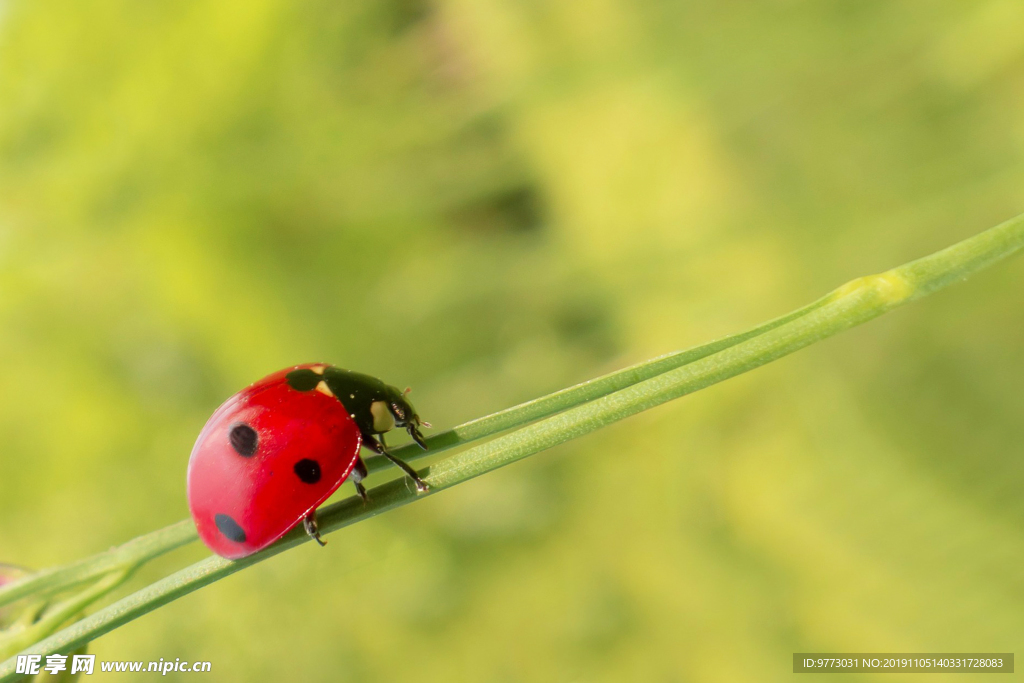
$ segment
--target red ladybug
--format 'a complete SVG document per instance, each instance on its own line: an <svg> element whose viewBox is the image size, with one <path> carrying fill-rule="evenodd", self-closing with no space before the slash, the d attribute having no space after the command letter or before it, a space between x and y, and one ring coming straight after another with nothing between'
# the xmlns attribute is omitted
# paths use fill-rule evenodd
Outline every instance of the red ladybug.
<svg viewBox="0 0 1024 683"><path fill-rule="evenodd" d="M425 426L403 392L373 377L323 364L305 364L273 373L231 397L215 411L201 432L192 451L187 472L188 503L201 540L215 553L234 560L264 549L302 521L308 534L323 545L317 529L315 510L350 476L363 500L368 498L361 482L367 472L359 454L361 445L390 459L411 477L421 492L428 488L411 467L388 452L382 435L396 426L405 429L422 448L427 449L418 427Z"/></svg>

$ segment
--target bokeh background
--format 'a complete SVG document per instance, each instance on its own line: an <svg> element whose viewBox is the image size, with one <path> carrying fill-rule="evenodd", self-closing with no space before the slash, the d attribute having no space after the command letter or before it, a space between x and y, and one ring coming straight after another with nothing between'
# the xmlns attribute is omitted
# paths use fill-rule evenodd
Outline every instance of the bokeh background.
<svg viewBox="0 0 1024 683"><path fill-rule="evenodd" d="M444 428L637 361L746 328L808 302L848 279L887 268L950 244L1024 210L1024 6L1013 0L704 1L274 0L160 3L5 0L0 23L0 560L38 567L71 561L186 517L184 471L194 437L217 404L248 382L289 364L321 359L410 386L421 415ZM788 681L793 651L1013 651L1024 637L1024 354L1024 262L1019 260L769 366L330 537L326 549L303 546L182 599L95 642L100 659L210 659L217 681ZM195 543L140 573L132 588L207 554Z"/></svg>

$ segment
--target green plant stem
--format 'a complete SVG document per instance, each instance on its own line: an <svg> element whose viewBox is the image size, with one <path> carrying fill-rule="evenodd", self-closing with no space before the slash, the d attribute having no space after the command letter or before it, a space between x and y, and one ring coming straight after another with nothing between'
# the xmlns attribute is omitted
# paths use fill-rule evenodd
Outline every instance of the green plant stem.
<svg viewBox="0 0 1024 683"><path fill-rule="evenodd" d="M418 494L404 477L374 488L367 505L350 498L324 508L320 514L320 528L324 534L432 494L653 407L753 369L878 316L902 304L934 292L1024 248L1024 216L1020 216L944 250L886 272L853 280L808 307L758 328L762 332L681 365L462 452L429 467L421 474L432 488L427 494ZM301 531L295 530L271 548L234 563L217 557L208 558L132 594L33 645L26 653L47 654L72 650L109 631L212 582L307 541ZM0 683L14 676L14 658L0 665Z"/></svg>
<svg viewBox="0 0 1024 683"><path fill-rule="evenodd" d="M830 294L797 310L746 331L728 336L694 348L670 353L608 374L469 422L426 439L428 450L424 451L411 443L392 450L393 454L407 461L434 455L442 451L461 446L558 413L713 354L783 325L827 303L834 296ZM366 464L370 472L394 466L385 458L377 456L367 460Z"/></svg>
<svg viewBox="0 0 1024 683"><path fill-rule="evenodd" d="M137 538L107 551L66 565L32 573L0 589L0 607L31 595L45 595L63 591L85 582L91 581L117 570L139 565L197 539L195 528L188 519Z"/></svg>
<svg viewBox="0 0 1024 683"><path fill-rule="evenodd" d="M414 444L407 444L394 449L392 453L407 461L429 456L491 436L574 407L720 351L782 325L826 303L832 298L831 294L807 306L747 331L729 336L692 349L667 354L463 424L427 438L428 451L424 451ZM97 578L115 569L141 564L198 539L195 529L190 520L184 520L112 549L69 564L33 573L0 589L0 607L30 595L54 593ZM387 459L379 456L369 458L366 463L371 473L393 466Z"/></svg>
<svg viewBox="0 0 1024 683"><path fill-rule="evenodd" d="M94 602L110 592L126 580L130 574L131 570L119 570L110 573L80 592L46 609L39 618L30 623L19 623L17 628L0 635L0 653L11 654L40 640Z"/></svg>

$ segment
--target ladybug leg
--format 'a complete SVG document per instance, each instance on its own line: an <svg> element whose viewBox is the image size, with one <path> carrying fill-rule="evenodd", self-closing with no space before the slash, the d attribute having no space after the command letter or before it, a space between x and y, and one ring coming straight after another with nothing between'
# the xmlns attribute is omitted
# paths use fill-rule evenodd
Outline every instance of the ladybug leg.
<svg viewBox="0 0 1024 683"><path fill-rule="evenodd" d="M364 502L368 502L368 498L366 490L361 482L369 475L365 464L361 458L357 457L355 466L349 476L353 483L357 493Z"/></svg>
<svg viewBox="0 0 1024 683"><path fill-rule="evenodd" d="M394 456L388 451L384 443L383 434L381 434L376 437L372 435L364 435L364 444L373 451L383 456L400 468L415 482L417 490L421 492L427 491L429 487L419 476L415 470L405 462Z"/></svg>
<svg viewBox="0 0 1024 683"><path fill-rule="evenodd" d="M321 539L316 518L316 511L314 510L307 515L303 520L303 527L307 534L312 538L321 546L325 546L326 542Z"/></svg>

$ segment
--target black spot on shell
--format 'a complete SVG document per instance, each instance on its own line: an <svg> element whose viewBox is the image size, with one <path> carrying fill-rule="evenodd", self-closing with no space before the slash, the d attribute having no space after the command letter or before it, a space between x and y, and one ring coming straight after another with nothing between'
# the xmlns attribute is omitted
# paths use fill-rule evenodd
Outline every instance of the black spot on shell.
<svg viewBox="0 0 1024 683"><path fill-rule="evenodd" d="M293 469L296 475L304 482L310 484L315 484L321 479L321 468L317 461L309 459L302 459L295 464Z"/></svg>
<svg viewBox="0 0 1024 683"><path fill-rule="evenodd" d="M298 391L312 391L323 378L322 376L307 368L295 370L288 373L285 378L290 387Z"/></svg>
<svg viewBox="0 0 1024 683"><path fill-rule="evenodd" d="M240 455L246 457L250 457L256 453L258 446L258 433L250 426L243 423L239 423L233 426L229 434L229 440L234 450Z"/></svg>
<svg viewBox="0 0 1024 683"><path fill-rule="evenodd" d="M227 538L232 541L243 544L246 540L246 535L244 531L231 516L224 514L217 514L215 517L215 523L219 531Z"/></svg>

